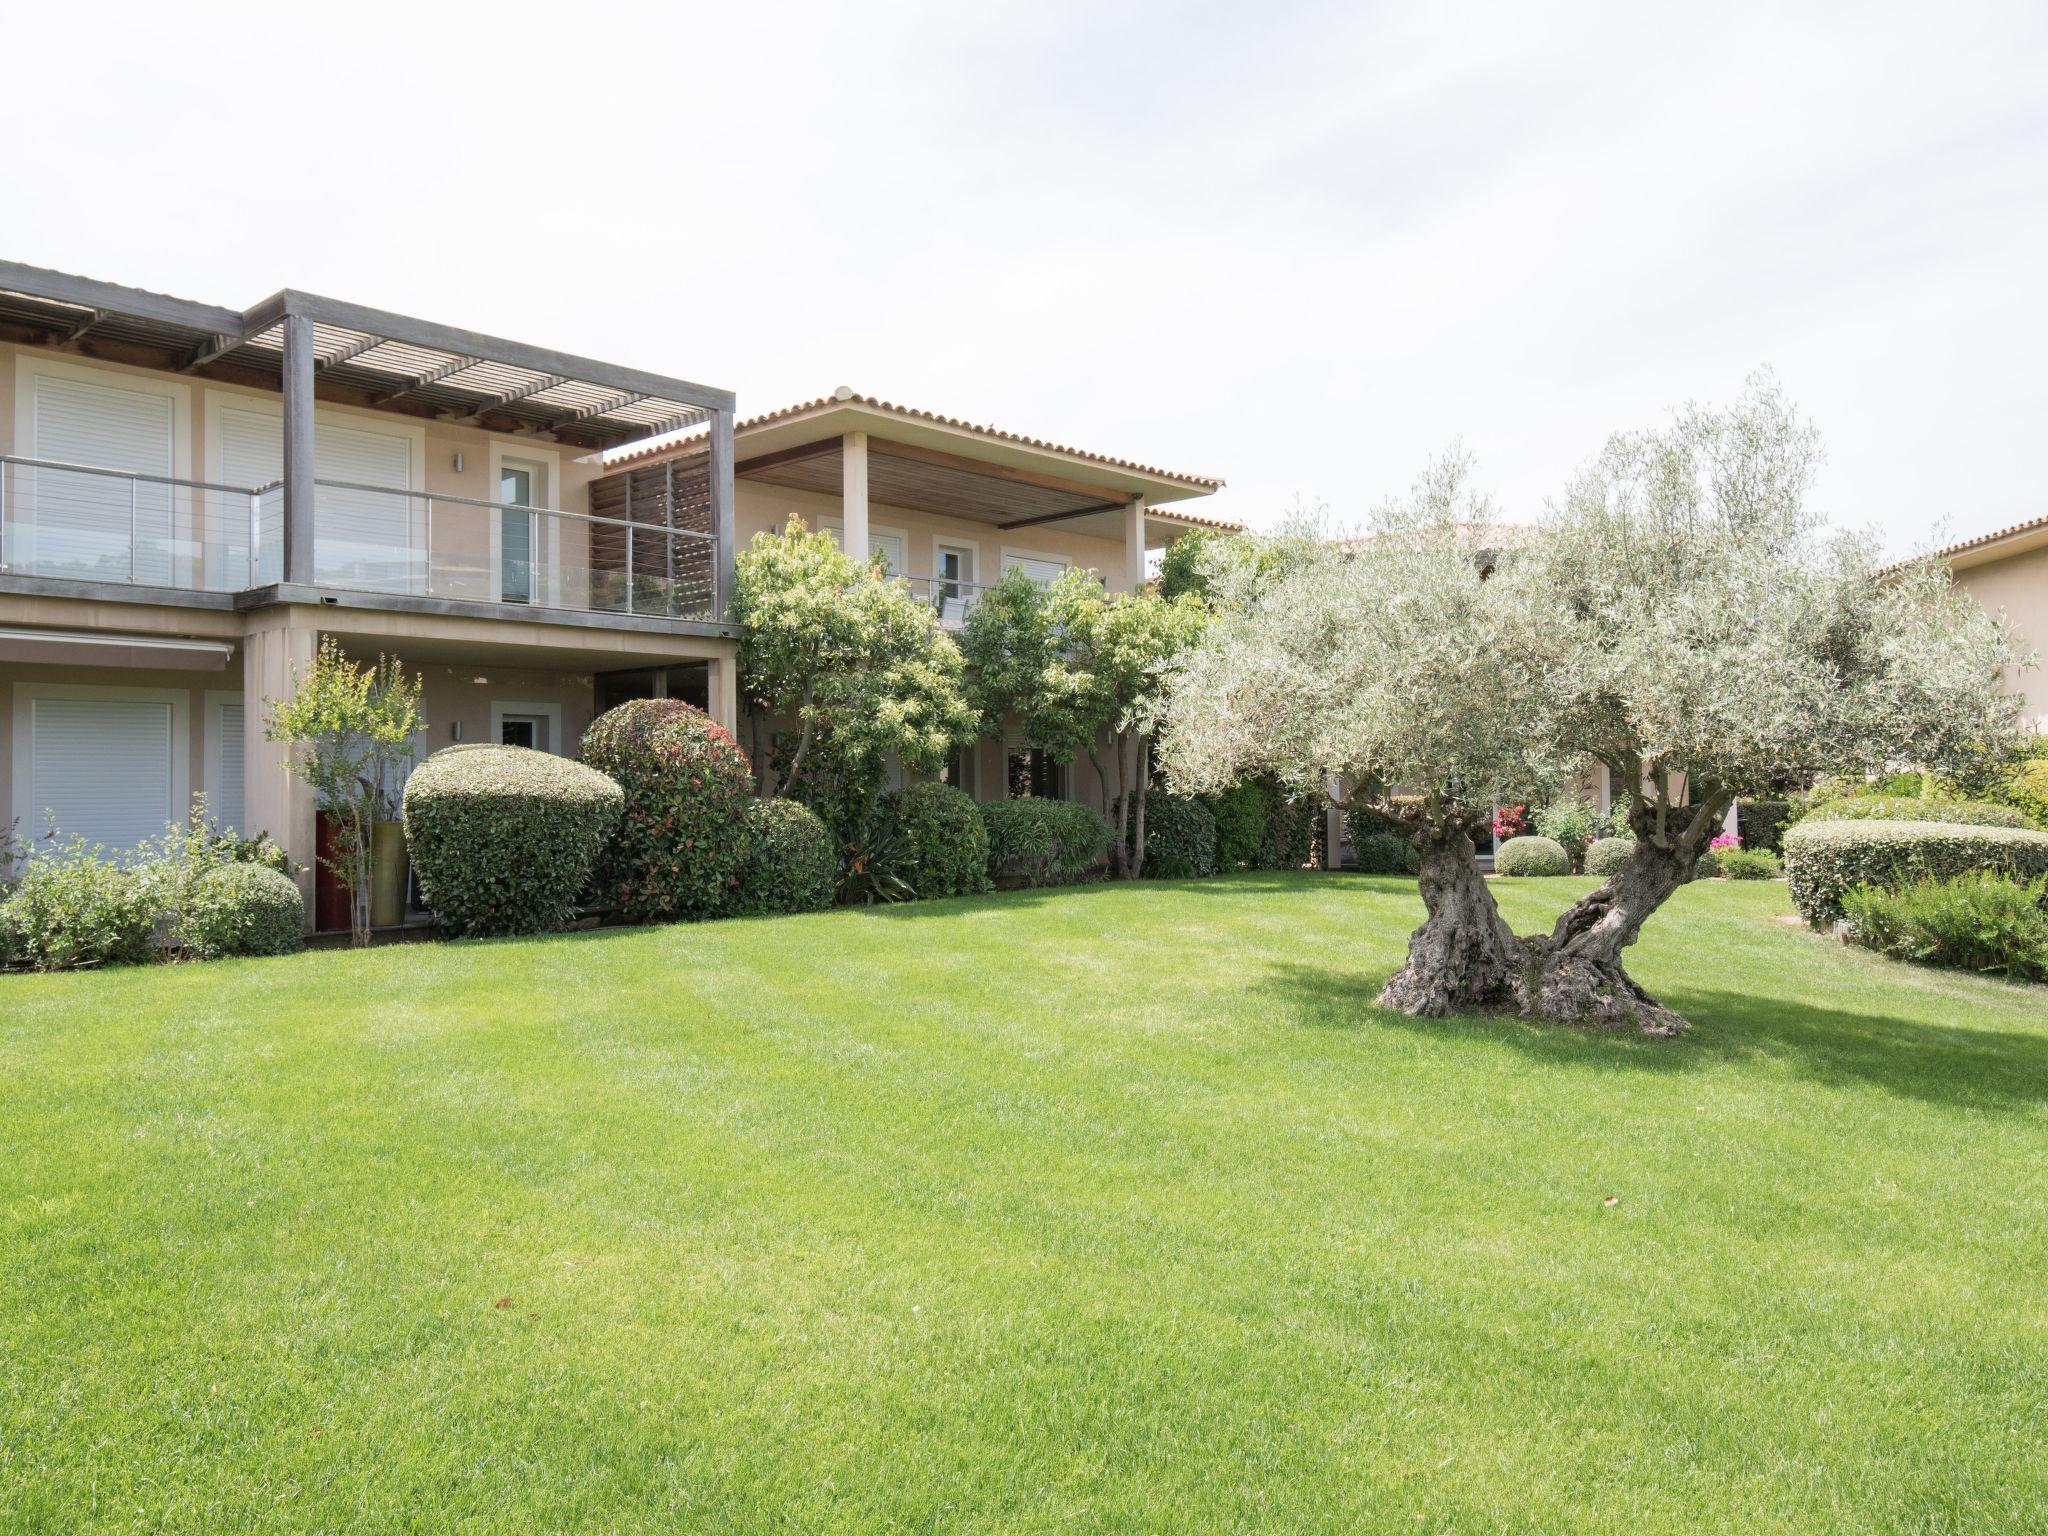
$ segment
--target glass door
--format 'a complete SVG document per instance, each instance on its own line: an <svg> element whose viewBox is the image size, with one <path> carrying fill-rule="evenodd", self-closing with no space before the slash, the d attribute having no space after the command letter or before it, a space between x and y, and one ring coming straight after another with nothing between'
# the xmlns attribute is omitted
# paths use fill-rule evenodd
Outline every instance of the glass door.
<svg viewBox="0 0 2048 1536"><path fill-rule="evenodd" d="M515 509L535 506L536 473L533 467L507 462L501 466L498 499L500 503L500 601L525 604L534 602L535 519L534 514Z"/></svg>

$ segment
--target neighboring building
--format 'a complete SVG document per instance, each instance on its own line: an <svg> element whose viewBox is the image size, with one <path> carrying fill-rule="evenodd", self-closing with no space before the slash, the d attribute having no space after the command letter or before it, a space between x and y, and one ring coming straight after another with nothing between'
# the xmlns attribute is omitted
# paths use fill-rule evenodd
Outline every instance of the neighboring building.
<svg viewBox="0 0 2048 1536"><path fill-rule="evenodd" d="M1941 549L1932 557L1947 564L1958 583L1991 613L2004 613L2022 650L2038 657L2035 667L2009 669L2008 686L2026 700L2026 714L2034 729L2048 734L2048 668L2040 664L2048 658L2048 517L2040 517Z"/></svg>
<svg viewBox="0 0 2048 1536"><path fill-rule="evenodd" d="M797 511L883 553L953 623L1002 567L1093 566L1117 587L1141 578L1145 551L1204 521L1155 504L1210 494L1220 485L846 395L735 424L731 392L292 291L240 312L0 261L0 826L83 836L117 850L158 834L203 790L216 817L245 831L268 830L301 863L312 858L313 802L261 729L265 708L327 636L364 660L388 652L425 676L426 753L456 740L507 740L567 755L594 714L628 697L680 696L748 738L737 704L734 631L723 621L735 543ZM983 797L1004 794L1010 765L994 743L965 771ZM1026 762L1040 789L1090 792Z"/></svg>

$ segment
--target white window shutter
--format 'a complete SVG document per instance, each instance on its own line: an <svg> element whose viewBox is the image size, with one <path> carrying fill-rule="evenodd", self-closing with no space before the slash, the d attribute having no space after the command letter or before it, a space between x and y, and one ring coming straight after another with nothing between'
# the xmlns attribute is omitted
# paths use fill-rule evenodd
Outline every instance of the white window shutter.
<svg viewBox="0 0 2048 1536"><path fill-rule="evenodd" d="M219 734L219 782L213 786L209 801L212 817L225 826L244 832L245 803L244 774L245 749L244 736L244 705L239 701L222 701L218 704L217 727Z"/></svg>
<svg viewBox="0 0 2048 1536"><path fill-rule="evenodd" d="M126 852L145 840L158 838L180 811L173 804L174 707L167 701L37 698L30 704L30 801L22 830L40 838L46 816L52 818L60 840L82 837L113 852Z"/></svg>
<svg viewBox="0 0 2048 1536"><path fill-rule="evenodd" d="M26 562L36 573L88 579L169 584L172 574L173 488L163 484L49 470L31 471L33 543ZM175 405L169 396L42 374L33 381L33 458L160 476L173 474Z"/></svg>
<svg viewBox="0 0 2048 1536"><path fill-rule="evenodd" d="M415 533L415 498L406 495L346 490L324 485L316 490L316 580L322 583L384 591L411 591L424 564ZM413 461L408 437L315 422L316 478L409 490ZM223 478L230 484L258 487L281 479L283 464L281 420L265 413L230 408L222 412ZM275 525L281 517L281 498L271 497L265 508L265 547L276 543Z"/></svg>

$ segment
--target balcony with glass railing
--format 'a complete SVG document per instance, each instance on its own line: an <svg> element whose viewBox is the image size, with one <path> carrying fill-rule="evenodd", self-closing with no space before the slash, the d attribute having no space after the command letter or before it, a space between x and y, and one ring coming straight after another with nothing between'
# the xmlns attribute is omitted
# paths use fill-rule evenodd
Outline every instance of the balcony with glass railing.
<svg viewBox="0 0 2048 1536"><path fill-rule="evenodd" d="M903 578L913 595L931 608L945 629L957 629L964 624L966 617L987 590L986 586L944 577L909 576Z"/></svg>
<svg viewBox="0 0 2048 1536"><path fill-rule="evenodd" d="M691 528L334 480L315 480L312 532L311 584L343 591L480 603L515 610L545 609L688 620L714 619L718 593L717 538L708 527ZM283 497L280 486L240 487L104 468L0 455L0 574L150 589L230 593L280 584L285 578Z"/></svg>

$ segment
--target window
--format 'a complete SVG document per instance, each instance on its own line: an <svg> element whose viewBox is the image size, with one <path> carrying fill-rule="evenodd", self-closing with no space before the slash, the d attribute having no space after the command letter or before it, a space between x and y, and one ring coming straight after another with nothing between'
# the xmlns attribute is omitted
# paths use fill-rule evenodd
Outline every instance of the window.
<svg viewBox="0 0 2048 1536"><path fill-rule="evenodd" d="M900 530L880 529L870 525L869 550L871 558L880 557L888 575L908 575L906 556L906 537ZM837 544L844 548L843 522L838 520L821 521L821 529Z"/></svg>
<svg viewBox="0 0 2048 1536"><path fill-rule="evenodd" d="M1021 552L1005 550L1003 554L1004 571L1021 570L1041 586L1048 586L1059 578L1069 567L1071 562L1061 557L1028 554Z"/></svg>
<svg viewBox="0 0 2048 1536"><path fill-rule="evenodd" d="M1010 798L1065 799L1065 775L1063 767L1051 759L1044 749L1032 747L1012 747L1007 755L1007 787Z"/></svg>
<svg viewBox="0 0 2048 1536"><path fill-rule="evenodd" d="M244 798L245 722L244 703L241 695L210 691L207 696L206 737L204 745L205 792L209 817L225 828L238 829L244 826L245 807Z"/></svg>
<svg viewBox="0 0 2048 1536"><path fill-rule="evenodd" d="M977 750L974 745L955 751L947 760L942 773L945 782L972 796L976 796L976 776L975 771Z"/></svg>
<svg viewBox="0 0 2048 1536"><path fill-rule="evenodd" d="M189 693L176 690L19 683L15 691L14 807L23 832L39 837L48 823L63 842L78 836L118 854L163 834L166 824L183 818L187 803Z"/></svg>
<svg viewBox="0 0 2048 1536"><path fill-rule="evenodd" d="M501 505L498 515L499 575L499 599L509 603L531 603L543 600L536 581L537 566L543 558L541 519L534 513L514 510L518 508L547 506L549 498L547 465L538 461L507 458L499 460L497 498Z"/></svg>
<svg viewBox="0 0 2048 1536"><path fill-rule="evenodd" d="M555 704L494 701L491 708L492 738L502 744L558 754L562 746L561 707Z"/></svg>
<svg viewBox="0 0 2048 1536"><path fill-rule="evenodd" d="M936 545L935 574L939 578L942 597L949 600L961 599L965 594L963 589L975 584L976 552L971 546L940 543Z"/></svg>
<svg viewBox="0 0 2048 1536"><path fill-rule="evenodd" d="M172 487L164 483L52 470L34 470L26 473L29 540L20 564L35 574L168 585L172 575ZM69 376L39 375L33 381L31 453L39 459L167 477L173 474L175 400L165 395L89 383Z"/></svg>
<svg viewBox="0 0 2048 1536"><path fill-rule="evenodd" d="M405 492L412 486L415 451L424 436L343 426L324 417L315 419L315 477L331 484L319 487L315 507L315 581L323 584L379 591L409 592L425 586L424 515L418 500ZM274 409L254 403L223 405L212 413L217 423L220 478L227 484L260 488L280 480L283 472L282 419ZM282 499L273 495L265 499L263 541L269 559L281 545ZM236 541L226 554L228 571L247 558L245 543ZM280 576L274 565L263 575Z"/></svg>

